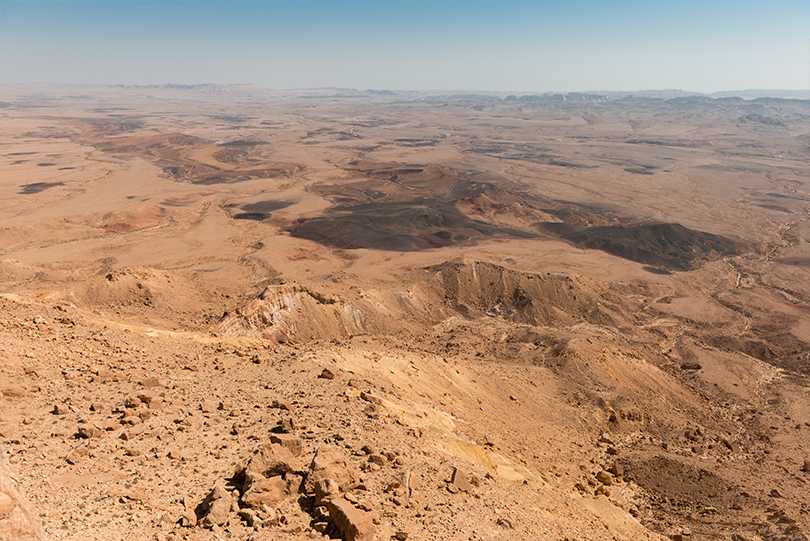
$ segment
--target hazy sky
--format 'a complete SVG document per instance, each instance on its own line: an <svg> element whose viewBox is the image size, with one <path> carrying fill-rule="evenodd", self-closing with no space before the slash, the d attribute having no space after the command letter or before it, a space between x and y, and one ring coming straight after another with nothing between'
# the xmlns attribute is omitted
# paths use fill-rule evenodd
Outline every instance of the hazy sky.
<svg viewBox="0 0 810 541"><path fill-rule="evenodd" d="M360 88L544 91L557 90L631 90L673 88L705 92L758 88L804 89L810 87L810 1L682 0L589 1L567 0L476 1L464 0L197 1L193 0L146 1L0 0L0 81L133 84L250 82L265 88L349 87Z"/></svg>

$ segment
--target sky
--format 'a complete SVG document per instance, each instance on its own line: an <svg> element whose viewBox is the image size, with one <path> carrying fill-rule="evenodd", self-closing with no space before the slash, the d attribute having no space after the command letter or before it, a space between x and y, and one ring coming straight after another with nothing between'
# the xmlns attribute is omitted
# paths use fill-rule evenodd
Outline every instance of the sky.
<svg viewBox="0 0 810 541"><path fill-rule="evenodd" d="M335 87L366 89L546 92L551 91L678 89L700 92L751 89L810 89L810 3L806 0L595 0L371 0L361 1L339 0L176 0L148 1L0 0L0 83L148 84L253 83L262 88L279 89Z"/></svg>

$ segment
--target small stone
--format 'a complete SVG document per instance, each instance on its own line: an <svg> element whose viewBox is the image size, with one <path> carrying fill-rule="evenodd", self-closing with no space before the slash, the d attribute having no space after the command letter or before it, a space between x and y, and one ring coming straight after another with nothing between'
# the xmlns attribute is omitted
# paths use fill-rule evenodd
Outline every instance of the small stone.
<svg viewBox="0 0 810 541"><path fill-rule="evenodd" d="M382 413L382 407L376 404L370 404L364 409L364 413L371 419L379 419Z"/></svg>
<svg viewBox="0 0 810 541"><path fill-rule="evenodd" d="M370 403L377 405L382 405L384 400L380 397L375 395L368 392L361 392L360 397L364 400Z"/></svg>
<svg viewBox="0 0 810 541"><path fill-rule="evenodd" d="M200 406L200 410L204 413L213 413L217 411L218 405L217 401L211 400L205 400Z"/></svg>
<svg viewBox="0 0 810 541"><path fill-rule="evenodd" d="M142 425L137 425L125 432L122 432L119 438L125 441L131 440L142 433L144 430Z"/></svg>
<svg viewBox="0 0 810 541"><path fill-rule="evenodd" d="M181 526L188 528L193 527L197 525L197 517L195 511L192 509L188 508L184 510L183 514L180 519Z"/></svg>
<svg viewBox="0 0 810 541"><path fill-rule="evenodd" d="M461 491L465 492L469 492L473 490L473 487L468 480L465 474L458 468L454 468L450 481L452 485L453 485Z"/></svg>
<svg viewBox="0 0 810 541"><path fill-rule="evenodd" d="M235 408L234 403L230 400L223 400L225 401L221 401L218 405L218 410L225 411L229 411L234 409Z"/></svg>
<svg viewBox="0 0 810 541"><path fill-rule="evenodd" d="M801 471L808 473L810 473L810 460L804 460L803 464L801 468Z"/></svg>
<svg viewBox="0 0 810 541"><path fill-rule="evenodd" d="M285 434L271 434L270 439L271 443L276 443L286 448L295 456L300 456L303 450L302 440L293 434L283 433Z"/></svg>
<svg viewBox="0 0 810 541"><path fill-rule="evenodd" d="M145 491L138 489L130 489L125 491L121 496L126 500L141 502L148 502L148 497Z"/></svg>
<svg viewBox="0 0 810 541"><path fill-rule="evenodd" d="M127 408L136 408L141 404L140 399L136 396L129 396L124 399L124 406Z"/></svg>
<svg viewBox="0 0 810 541"><path fill-rule="evenodd" d="M604 470L603 470L596 474L596 479L600 482L605 485L614 485L614 476L610 473Z"/></svg>
<svg viewBox="0 0 810 541"><path fill-rule="evenodd" d="M298 424L295 419L291 418L283 418L279 423L280 429L285 433L292 433L297 428Z"/></svg>
<svg viewBox="0 0 810 541"><path fill-rule="evenodd" d="M301 493L304 480L303 476L295 474L286 474L284 477L287 484L287 490L289 494L293 495Z"/></svg>
<svg viewBox="0 0 810 541"><path fill-rule="evenodd" d="M0 395L10 398L20 398L26 396L26 390L23 386L15 384L11 384L3 387L0 391Z"/></svg>
<svg viewBox="0 0 810 541"><path fill-rule="evenodd" d="M103 431L97 427L93 425L89 424L79 425L77 432L78 436L84 438L96 438L102 435Z"/></svg>
<svg viewBox="0 0 810 541"><path fill-rule="evenodd" d="M71 411L69 406L65 404L56 404L53 408L52 413L55 415L63 415L67 414Z"/></svg>
<svg viewBox="0 0 810 541"><path fill-rule="evenodd" d="M139 385L143 387L149 388L162 387L162 383L160 381L156 376L149 376L139 382Z"/></svg>
<svg viewBox="0 0 810 541"><path fill-rule="evenodd" d="M115 376L114 372L108 369L99 369L95 371L95 373L98 377L104 380L111 380Z"/></svg>
<svg viewBox="0 0 810 541"><path fill-rule="evenodd" d="M621 464L615 463L607 470L607 471L615 476L619 477L624 475L624 470Z"/></svg>
<svg viewBox="0 0 810 541"><path fill-rule="evenodd" d="M285 410L288 411L292 411L292 406L287 402L277 400L273 400L272 403L272 408Z"/></svg>
<svg viewBox="0 0 810 541"><path fill-rule="evenodd" d="M179 460L183 461L187 459L186 458L184 454L179 449L175 448L173 448L167 453L167 457L173 460Z"/></svg>
<svg viewBox="0 0 810 541"><path fill-rule="evenodd" d="M739 444L735 441L729 440L731 439L724 438L723 440L723 444L730 450L734 453L739 453L741 452L741 448Z"/></svg>
<svg viewBox="0 0 810 541"><path fill-rule="evenodd" d="M694 362L685 362L680 365L680 369L687 371L696 371L702 369L702 365L698 363Z"/></svg>
<svg viewBox="0 0 810 541"><path fill-rule="evenodd" d="M73 449L66 457L66 461L73 465L77 464L80 460L82 458L88 455L89 451L87 447L83 446Z"/></svg>
<svg viewBox="0 0 810 541"><path fill-rule="evenodd" d="M240 509L238 512L239 516L252 527L260 526L262 525L262 521L257 512L252 509Z"/></svg>
<svg viewBox="0 0 810 541"><path fill-rule="evenodd" d="M335 378L335 373L331 370L328 368L324 368L320 375L319 374L318 378L330 380L334 380Z"/></svg>
<svg viewBox="0 0 810 541"><path fill-rule="evenodd" d="M408 533L402 530L398 530L394 535L395 538L399 541L404 541L408 539L409 535Z"/></svg>

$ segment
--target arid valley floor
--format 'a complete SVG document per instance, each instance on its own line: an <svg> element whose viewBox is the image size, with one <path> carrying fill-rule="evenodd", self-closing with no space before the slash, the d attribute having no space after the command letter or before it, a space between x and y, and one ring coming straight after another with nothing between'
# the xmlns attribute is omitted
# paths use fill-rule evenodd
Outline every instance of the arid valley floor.
<svg viewBox="0 0 810 541"><path fill-rule="evenodd" d="M431 539L470 540L807 540L810 528L810 101L693 97L516 96L450 95L333 90L269 93L247 86L123 87L0 86L0 499L0 539L124 540Z"/></svg>

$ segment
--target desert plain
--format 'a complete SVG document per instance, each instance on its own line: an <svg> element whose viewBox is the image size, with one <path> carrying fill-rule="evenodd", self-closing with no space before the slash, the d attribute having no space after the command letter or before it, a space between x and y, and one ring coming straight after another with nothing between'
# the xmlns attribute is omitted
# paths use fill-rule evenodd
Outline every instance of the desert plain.
<svg viewBox="0 0 810 541"><path fill-rule="evenodd" d="M810 530L810 101L772 98L611 96L595 94L489 95L344 90L269 92L248 85L131 87L6 85L0 87L0 497L0 539L139 540L288 539L805 540Z"/></svg>

